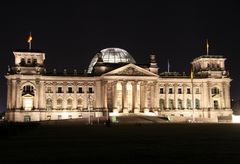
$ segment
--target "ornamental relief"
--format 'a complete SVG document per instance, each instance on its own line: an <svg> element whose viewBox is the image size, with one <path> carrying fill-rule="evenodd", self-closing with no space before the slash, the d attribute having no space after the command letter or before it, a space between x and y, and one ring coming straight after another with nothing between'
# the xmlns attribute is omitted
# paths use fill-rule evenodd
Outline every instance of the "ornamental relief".
<svg viewBox="0 0 240 164"><path fill-rule="evenodd" d="M152 76L147 74L146 74L135 69L135 68L130 67L126 69L115 74L113 75L120 75L123 76L121 75L126 76Z"/></svg>

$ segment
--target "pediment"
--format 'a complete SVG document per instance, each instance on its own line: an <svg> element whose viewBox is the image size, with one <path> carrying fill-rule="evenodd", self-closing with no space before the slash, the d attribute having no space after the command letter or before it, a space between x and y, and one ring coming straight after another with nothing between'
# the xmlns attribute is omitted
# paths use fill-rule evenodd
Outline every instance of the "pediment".
<svg viewBox="0 0 240 164"><path fill-rule="evenodd" d="M21 95L25 98L33 98L33 95L29 94L28 92L27 94Z"/></svg>
<svg viewBox="0 0 240 164"><path fill-rule="evenodd" d="M122 67L116 69L107 73L102 75L103 76L159 76L151 72L140 67L133 64L129 64L127 65L126 65Z"/></svg>

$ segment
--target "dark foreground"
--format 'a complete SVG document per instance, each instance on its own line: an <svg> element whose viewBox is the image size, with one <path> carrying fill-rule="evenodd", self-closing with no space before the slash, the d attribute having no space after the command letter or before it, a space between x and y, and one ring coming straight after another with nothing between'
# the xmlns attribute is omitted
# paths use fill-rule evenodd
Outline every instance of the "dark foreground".
<svg viewBox="0 0 240 164"><path fill-rule="evenodd" d="M74 123L35 124L0 124L0 131L1 135L0 140L0 163L67 163L134 163L239 163L240 159L240 124L174 124L170 123L154 124L117 124L109 126L103 124L89 125Z"/></svg>

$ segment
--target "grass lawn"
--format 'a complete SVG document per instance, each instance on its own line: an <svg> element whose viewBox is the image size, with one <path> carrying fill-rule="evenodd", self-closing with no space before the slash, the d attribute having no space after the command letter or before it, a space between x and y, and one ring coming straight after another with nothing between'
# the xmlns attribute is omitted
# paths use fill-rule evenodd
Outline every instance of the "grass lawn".
<svg viewBox="0 0 240 164"><path fill-rule="evenodd" d="M176 124L172 123L152 124L115 124L108 127L103 124L88 125L76 122L68 123L59 122L52 124L43 123L23 124L0 124L0 141L1 145L0 154L0 164L7 163L85 163L173 163L237 163L240 159L240 124Z"/></svg>

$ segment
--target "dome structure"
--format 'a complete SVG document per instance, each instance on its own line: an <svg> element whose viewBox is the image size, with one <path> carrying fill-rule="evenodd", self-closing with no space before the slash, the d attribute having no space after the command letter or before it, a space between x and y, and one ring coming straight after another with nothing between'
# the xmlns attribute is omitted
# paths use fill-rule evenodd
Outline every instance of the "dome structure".
<svg viewBox="0 0 240 164"><path fill-rule="evenodd" d="M122 49L118 48L108 48L101 50L100 53L103 60L103 63L131 63L135 64L136 63L133 57L126 51ZM91 62L88 68L88 73L91 73L93 69L93 68L96 63L98 59L99 54L96 54L91 61Z"/></svg>

